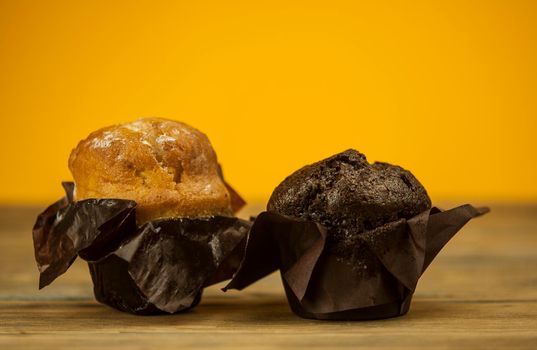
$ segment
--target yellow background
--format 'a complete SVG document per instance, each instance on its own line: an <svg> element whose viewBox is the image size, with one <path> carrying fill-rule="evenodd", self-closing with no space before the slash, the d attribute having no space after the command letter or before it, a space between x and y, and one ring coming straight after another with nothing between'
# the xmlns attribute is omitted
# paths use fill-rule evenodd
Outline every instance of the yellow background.
<svg viewBox="0 0 537 350"><path fill-rule="evenodd" d="M46 203L62 195L59 181L71 178L66 165L69 153L79 140L98 127L146 116L158 116L182 120L209 134L229 181L250 201L265 201L272 190L285 176L301 166L351 147L364 152L370 160L383 160L401 165L413 171L429 190L433 200L488 201L537 201L537 127L537 1L240 1L12 1L0 0L0 190L0 203Z"/></svg>

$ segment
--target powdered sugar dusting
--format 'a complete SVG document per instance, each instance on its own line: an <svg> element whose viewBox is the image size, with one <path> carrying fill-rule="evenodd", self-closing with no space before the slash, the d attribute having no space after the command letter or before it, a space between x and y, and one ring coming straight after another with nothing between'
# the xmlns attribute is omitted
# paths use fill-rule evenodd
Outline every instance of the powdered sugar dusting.
<svg viewBox="0 0 537 350"><path fill-rule="evenodd" d="M91 140L90 147L97 149L109 148L113 143L118 141L122 141L114 131L104 131L101 137L97 137Z"/></svg>
<svg viewBox="0 0 537 350"><path fill-rule="evenodd" d="M207 194L212 192L213 191L213 187L211 183L207 183L204 187L202 191L202 192Z"/></svg>
<svg viewBox="0 0 537 350"><path fill-rule="evenodd" d="M142 119L121 125L121 127L122 127L135 132L141 132L146 124L146 122Z"/></svg>
<svg viewBox="0 0 537 350"><path fill-rule="evenodd" d="M173 143L177 141L176 138L166 135L162 134L164 135L161 135L156 138L156 142L159 144L162 144L168 142L173 142Z"/></svg>
<svg viewBox="0 0 537 350"><path fill-rule="evenodd" d="M191 132L186 128L179 129L175 128L172 128L170 131L172 132L170 133L176 137L182 136L187 137L193 136Z"/></svg>

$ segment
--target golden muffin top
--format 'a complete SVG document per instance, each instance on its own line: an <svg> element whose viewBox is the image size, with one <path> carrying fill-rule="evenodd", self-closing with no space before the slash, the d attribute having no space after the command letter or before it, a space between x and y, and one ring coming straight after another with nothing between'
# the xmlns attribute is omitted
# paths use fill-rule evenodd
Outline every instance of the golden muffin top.
<svg viewBox="0 0 537 350"><path fill-rule="evenodd" d="M133 200L137 202L137 221L141 223L158 218L181 217L201 217L232 214L230 195L219 173L219 168L216 155L206 135L194 128L181 122L158 118L146 118L127 123L110 126L97 130L81 141L71 153L69 160L69 166L76 186L75 195L76 200L92 198L112 198Z"/></svg>

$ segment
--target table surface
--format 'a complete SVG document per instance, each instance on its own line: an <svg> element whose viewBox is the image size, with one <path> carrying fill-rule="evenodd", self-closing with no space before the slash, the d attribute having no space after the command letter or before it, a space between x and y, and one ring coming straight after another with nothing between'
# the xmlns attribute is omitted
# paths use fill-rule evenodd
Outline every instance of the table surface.
<svg viewBox="0 0 537 350"><path fill-rule="evenodd" d="M90 277L83 261L76 261L69 271L45 289L37 291L38 275L33 256L31 228L39 208L0 207L0 349L44 349L53 348L90 349L108 347L124 349L234 348L316 348L325 347L389 349L448 348L494 349L498 348L521 349L537 349L537 205L492 205L492 212L469 223L447 246L420 280L409 313L403 317L377 321L342 322L305 320L295 316L288 307L278 274L273 274L241 292L236 291L220 292L221 284L206 289L202 303L192 311L170 316L133 316L94 302ZM243 215L254 213L261 207L249 206Z"/></svg>

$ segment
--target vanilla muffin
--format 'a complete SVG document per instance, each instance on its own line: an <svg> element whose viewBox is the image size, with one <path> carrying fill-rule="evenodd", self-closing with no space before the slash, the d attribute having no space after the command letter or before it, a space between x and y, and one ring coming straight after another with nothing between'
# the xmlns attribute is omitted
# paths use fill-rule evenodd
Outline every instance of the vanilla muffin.
<svg viewBox="0 0 537 350"><path fill-rule="evenodd" d="M75 201L91 198L110 198L134 200L137 204L137 222L141 223L160 218L225 216L232 215L232 211L230 195L220 174L216 155L207 136L198 130L181 122L157 118L147 118L131 122L103 128L92 133L72 151L69 160L69 166L75 182Z"/></svg>

